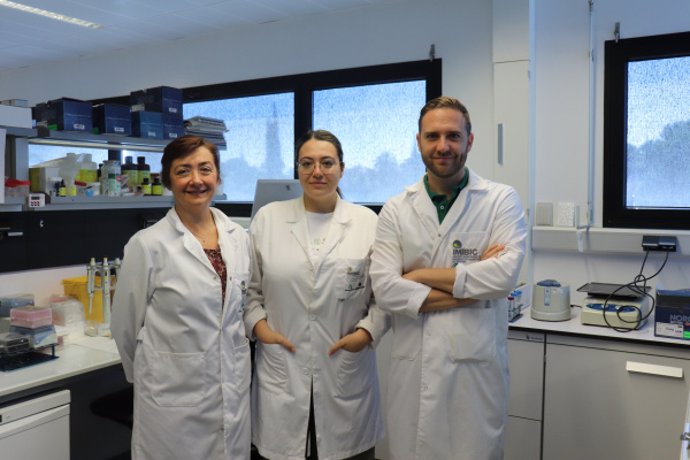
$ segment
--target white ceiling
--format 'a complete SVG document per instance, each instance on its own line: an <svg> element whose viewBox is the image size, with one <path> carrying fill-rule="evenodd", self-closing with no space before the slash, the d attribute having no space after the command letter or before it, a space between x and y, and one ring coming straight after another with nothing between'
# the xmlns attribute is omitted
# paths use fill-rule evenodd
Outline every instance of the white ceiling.
<svg viewBox="0 0 690 460"><path fill-rule="evenodd" d="M20 68L33 65L96 55L115 50L167 42L244 26L283 20L294 17L353 8L378 3L389 3L396 0L15 0L31 6L37 7L101 24L102 28L93 30L0 6L0 71Z"/></svg>

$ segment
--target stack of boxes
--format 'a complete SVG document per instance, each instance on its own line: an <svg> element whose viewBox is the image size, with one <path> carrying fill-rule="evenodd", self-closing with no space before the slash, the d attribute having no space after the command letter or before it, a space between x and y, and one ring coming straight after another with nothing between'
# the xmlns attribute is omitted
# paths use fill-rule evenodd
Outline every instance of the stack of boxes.
<svg viewBox="0 0 690 460"><path fill-rule="evenodd" d="M31 112L38 126L44 126L50 130L122 135L154 139L176 139L185 133L182 109L182 89L166 86L130 92L130 105L105 103L92 106L91 102L68 98L57 99L36 105Z"/></svg>
<svg viewBox="0 0 690 460"><path fill-rule="evenodd" d="M57 336L55 328L53 324L53 315L51 307L40 307L28 306L10 309L10 328L9 332L18 335L28 337L32 348L36 349L57 344Z"/></svg>
<svg viewBox="0 0 690 460"><path fill-rule="evenodd" d="M182 110L182 89L165 86L136 91L130 93L130 106L133 118L133 131L135 136L163 139L176 139L184 134L184 124Z"/></svg>

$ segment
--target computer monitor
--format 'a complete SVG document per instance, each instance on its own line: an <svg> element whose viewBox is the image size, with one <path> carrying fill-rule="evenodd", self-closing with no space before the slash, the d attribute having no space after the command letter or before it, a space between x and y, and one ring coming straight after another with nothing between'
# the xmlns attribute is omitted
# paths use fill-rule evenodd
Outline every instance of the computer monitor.
<svg viewBox="0 0 690 460"><path fill-rule="evenodd" d="M298 179L258 179L256 185L255 194L251 212L251 218L253 218L261 207L273 201L283 201L301 196L302 192L302 188Z"/></svg>

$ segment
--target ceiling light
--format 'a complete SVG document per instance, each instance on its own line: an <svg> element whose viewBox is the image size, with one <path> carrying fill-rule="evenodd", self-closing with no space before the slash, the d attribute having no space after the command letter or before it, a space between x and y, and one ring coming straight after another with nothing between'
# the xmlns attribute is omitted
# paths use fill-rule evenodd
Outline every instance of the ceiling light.
<svg viewBox="0 0 690 460"><path fill-rule="evenodd" d="M42 9L7 0L0 0L0 6L3 6L21 11L46 17L55 20L93 29L98 29L104 26L100 24L68 16Z"/></svg>

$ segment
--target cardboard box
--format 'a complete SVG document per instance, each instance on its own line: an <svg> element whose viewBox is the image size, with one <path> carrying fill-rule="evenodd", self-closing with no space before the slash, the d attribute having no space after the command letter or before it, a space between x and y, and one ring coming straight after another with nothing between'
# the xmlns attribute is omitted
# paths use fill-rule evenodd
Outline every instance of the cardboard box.
<svg viewBox="0 0 690 460"><path fill-rule="evenodd" d="M148 111L149 112L159 112L170 118L166 118L166 122L176 121L183 122L182 107L182 89L165 86L159 87L136 91L130 93L130 104L132 112Z"/></svg>
<svg viewBox="0 0 690 460"><path fill-rule="evenodd" d="M137 137L157 139L163 139L163 131L162 114L159 112L140 111L131 113L132 119L132 134Z"/></svg>
<svg viewBox="0 0 690 460"><path fill-rule="evenodd" d="M132 123L130 110L128 106L120 104L105 103L93 106L92 110L93 126L93 132L96 134L114 134L126 136L131 136L132 132Z"/></svg>
<svg viewBox="0 0 690 460"><path fill-rule="evenodd" d="M54 189L54 185L53 178L60 179L59 168L57 167L33 167L29 169L30 191L33 192L40 192L48 194Z"/></svg>
<svg viewBox="0 0 690 460"><path fill-rule="evenodd" d="M0 126L16 127L21 128L32 128L32 116L31 109L23 107L19 107L8 105L0 105Z"/></svg>
<svg viewBox="0 0 690 460"><path fill-rule="evenodd" d="M685 340L690 340L690 289L683 290L657 290L656 297L655 322L655 336L674 338Z"/></svg>
<svg viewBox="0 0 690 460"><path fill-rule="evenodd" d="M163 123L163 139L177 139L185 134L185 129L184 124L180 123L169 124L167 123Z"/></svg>
<svg viewBox="0 0 690 460"><path fill-rule="evenodd" d="M37 123L45 125L52 130L86 132L91 133L93 125L92 120L92 110L90 102L67 98L63 98L39 104L33 110L33 115Z"/></svg>

